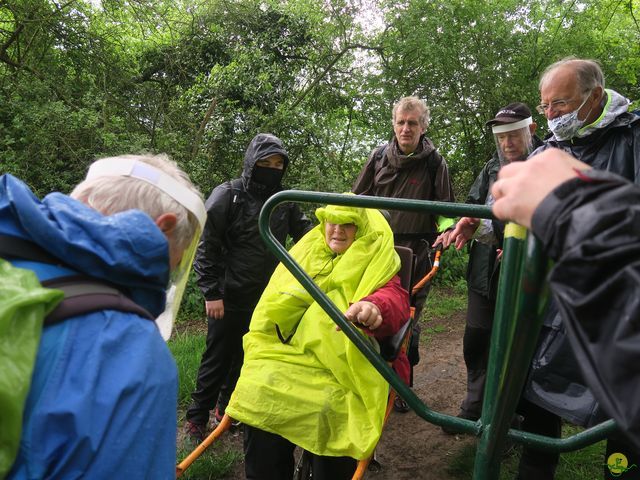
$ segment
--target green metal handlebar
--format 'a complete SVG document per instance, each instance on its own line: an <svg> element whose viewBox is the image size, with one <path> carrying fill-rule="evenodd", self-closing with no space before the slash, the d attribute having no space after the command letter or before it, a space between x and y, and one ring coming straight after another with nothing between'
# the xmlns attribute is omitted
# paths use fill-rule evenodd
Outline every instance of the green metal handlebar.
<svg viewBox="0 0 640 480"><path fill-rule="evenodd" d="M496 480L499 474L501 449L507 437L518 443L541 450L564 452L579 449L603 439L616 429L616 423L610 420L567 438L551 438L516 430L508 429L525 381L527 370L536 346L546 302L544 287L548 261L538 240L524 229L513 224L507 225L492 337L482 417L476 422L433 411L402 381L386 362L343 315L276 239L270 229L270 215L280 203L289 202L327 204L428 213L451 217L493 218L490 207L485 206L405 199L288 190L276 193L266 201L260 214L259 225L261 235L266 245L294 276L396 391L421 418L440 426L448 426L480 437L474 471L474 480Z"/></svg>

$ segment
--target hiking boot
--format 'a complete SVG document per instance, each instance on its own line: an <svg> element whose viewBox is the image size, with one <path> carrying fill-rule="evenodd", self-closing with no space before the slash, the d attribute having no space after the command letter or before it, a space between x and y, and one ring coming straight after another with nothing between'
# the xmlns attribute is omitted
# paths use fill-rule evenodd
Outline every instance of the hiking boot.
<svg viewBox="0 0 640 480"><path fill-rule="evenodd" d="M184 426L185 436L192 441L200 444L206 437L206 425L197 424L189 421L187 421Z"/></svg>
<svg viewBox="0 0 640 480"><path fill-rule="evenodd" d="M224 411L220 411L219 407L216 407L214 411L213 423L215 427L216 426L222 421L224 415Z"/></svg>
<svg viewBox="0 0 640 480"><path fill-rule="evenodd" d="M214 429L220 424L224 416L224 412L221 412L218 407L216 407L212 421ZM236 433L239 429L241 422L236 420L232 420L229 429L231 433Z"/></svg>

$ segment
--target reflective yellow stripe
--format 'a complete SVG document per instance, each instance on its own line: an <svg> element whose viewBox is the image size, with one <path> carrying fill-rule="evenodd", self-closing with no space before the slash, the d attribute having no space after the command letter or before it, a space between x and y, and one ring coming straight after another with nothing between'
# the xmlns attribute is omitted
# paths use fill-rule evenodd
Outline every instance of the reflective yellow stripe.
<svg viewBox="0 0 640 480"><path fill-rule="evenodd" d="M524 240L526 236L527 230L526 228L522 226L511 222L506 225L504 234L505 238L513 237L517 239Z"/></svg>

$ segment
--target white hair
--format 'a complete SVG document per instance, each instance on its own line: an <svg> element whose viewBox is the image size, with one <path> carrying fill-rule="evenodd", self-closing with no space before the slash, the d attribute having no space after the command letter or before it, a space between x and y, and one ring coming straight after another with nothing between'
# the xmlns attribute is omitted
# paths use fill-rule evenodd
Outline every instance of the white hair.
<svg viewBox="0 0 640 480"><path fill-rule="evenodd" d="M421 99L415 96L408 96L400 99L394 106L392 110L392 124L395 125L396 115L399 112L410 112L417 111L419 114L419 120L422 128L426 129L429 125L430 121L430 110L427 104Z"/></svg>
<svg viewBox="0 0 640 480"><path fill-rule="evenodd" d="M166 193L149 182L131 176L103 176L82 182L74 188L70 196L79 200L105 215L109 215L132 209L137 209L147 213L153 220L166 213L174 213L177 218L175 233L176 245L181 248L186 248L192 240L199 226L196 216ZM165 154L152 155L148 154L140 155L125 155L100 159L104 161L115 162L126 160L134 160L148 164L164 172L196 194L202 200L202 195L192 183L186 173L172 160Z"/></svg>
<svg viewBox="0 0 640 480"><path fill-rule="evenodd" d="M545 84L549 76L559 68L568 67L575 72L577 80L577 85L581 93L587 93L599 86L604 89L605 85L605 77L599 64L596 60L586 59L581 59L571 56L565 58L550 65L543 72L539 82L539 90L541 90L543 85Z"/></svg>

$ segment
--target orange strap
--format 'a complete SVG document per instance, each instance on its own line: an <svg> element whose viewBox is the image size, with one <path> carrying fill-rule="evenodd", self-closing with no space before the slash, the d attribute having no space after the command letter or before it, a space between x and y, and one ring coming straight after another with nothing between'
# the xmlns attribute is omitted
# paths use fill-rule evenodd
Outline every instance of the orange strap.
<svg viewBox="0 0 640 480"><path fill-rule="evenodd" d="M429 272L418 282L412 287L411 295L414 295L425 286L428 282L432 280L436 273L439 269L440 263L440 258L442 253L442 249L437 249L435 253L434 261L433 266Z"/></svg>

